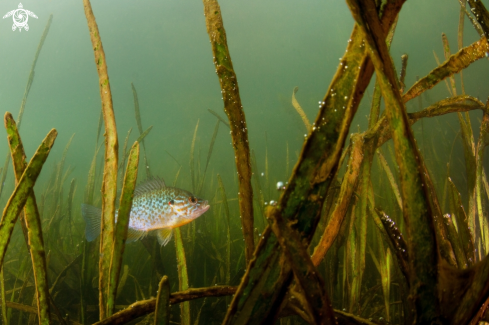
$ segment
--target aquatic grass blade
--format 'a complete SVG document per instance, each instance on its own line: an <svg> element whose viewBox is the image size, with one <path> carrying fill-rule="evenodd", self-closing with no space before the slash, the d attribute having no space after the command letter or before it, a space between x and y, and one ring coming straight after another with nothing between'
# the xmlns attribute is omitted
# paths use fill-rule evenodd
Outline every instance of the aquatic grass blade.
<svg viewBox="0 0 489 325"><path fill-rule="evenodd" d="M195 171L194 152L195 148L195 144L199 123L200 119L199 118L195 127L191 145L190 152L190 159L189 163L190 169L191 178L192 188L193 193L196 193L196 186Z"/></svg>
<svg viewBox="0 0 489 325"><path fill-rule="evenodd" d="M298 89L298 87L293 88L292 99L291 101L293 106L301 118L306 128L306 132L310 132L311 129L311 125L305 113L300 105L296 99L295 94L297 93Z"/></svg>
<svg viewBox="0 0 489 325"><path fill-rule="evenodd" d="M115 231L113 241L113 247L111 256L110 269L109 273L110 277L108 291L107 295L108 299L107 304L107 316L114 314L115 302L117 295L117 287L119 283L120 271L123 253L125 248L125 241L126 241L133 196L136 185L138 170L140 147L138 142L135 142L130 150L128 163L123 183L117 222L115 226Z"/></svg>
<svg viewBox="0 0 489 325"><path fill-rule="evenodd" d="M226 248L226 276L225 280L227 285L229 285L231 276L230 275L231 265L230 267L231 253L231 244L230 221L230 213L226 194L222 180L218 173L217 177L222 200L222 205L224 208L224 213L226 218L227 224Z"/></svg>
<svg viewBox="0 0 489 325"><path fill-rule="evenodd" d="M341 63L348 62L348 70L342 64L338 66L336 73L327 91L315 123L319 128L307 138L288 185L277 204L284 218L297 221L297 226L305 240L310 240L315 229L322 205L321 197L325 197L331 183L331 175L335 174L347 134L349 134L351 121L356 112L361 98L373 74L373 67L364 50L363 35L355 25ZM262 237L257 246L256 257L248 266L240 287L232 301L223 324L247 323L265 324L273 321L292 278L291 270L285 266L280 267L279 262L278 243L268 227L262 232ZM392 24L404 1L395 1L386 4L382 20L386 33ZM322 123L327 119L327 124Z"/></svg>
<svg viewBox="0 0 489 325"><path fill-rule="evenodd" d="M3 212L3 213L0 225L0 266L3 265L6 250L9 243L15 222L29 196L37 178L40 173L44 163L46 160L52 146L57 135L57 130L52 129L43 141L30 161L22 175Z"/></svg>
<svg viewBox="0 0 489 325"><path fill-rule="evenodd" d="M339 234L341 226L344 221L346 214L350 204L353 193L357 186L362 162L364 157L363 150L363 139L357 134L351 138L352 147L347 169L343 178L339 195L333 210L319 242L314 249L313 254L311 258L314 265L318 266L325 256L328 251L331 247Z"/></svg>
<svg viewBox="0 0 489 325"><path fill-rule="evenodd" d="M131 83L131 86L133 94L135 111L135 116L140 136L143 134L143 129L141 119L138 96L136 89L133 83ZM148 161L147 156L144 140L140 141L142 145L144 153L144 162L146 174L146 177L149 178L151 177L151 174Z"/></svg>
<svg viewBox="0 0 489 325"><path fill-rule="evenodd" d="M486 38L481 38L481 39L462 49L456 53L450 56L450 58L441 65L434 69L426 76L417 81L402 97L403 102L405 103L418 96L425 91L433 87L442 80L464 69L477 60L485 57L485 53L489 51L489 44Z"/></svg>
<svg viewBox="0 0 489 325"><path fill-rule="evenodd" d="M217 137L218 132L220 123L222 123L218 120L214 129L214 131L209 147L209 149L204 170L203 176L198 189L197 194L200 194L202 190L204 183L209 163L212 154L215 141Z"/></svg>
<svg viewBox="0 0 489 325"><path fill-rule="evenodd" d="M377 150L377 156L385 173L386 173L389 183L391 186L392 191L393 191L400 209L402 210L402 205L403 207L401 195L393 174L386 160L380 151L381 150Z"/></svg>
<svg viewBox="0 0 489 325"><path fill-rule="evenodd" d="M180 228L181 227L173 228L175 241L177 261L177 266L179 282L179 290L182 291L188 290L189 284L187 265L184 246ZM190 314L190 304L187 300L180 305L181 325L191 325Z"/></svg>
<svg viewBox="0 0 489 325"><path fill-rule="evenodd" d="M158 294L156 300L154 325L170 325L170 288L168 278L165 274L162 278L159 284Z"/></svg>
<svg viewBox="0 0 489 325"><path fill-rule="evenodd" d="M312 315L311 316L316 324L335 324L336 320L328 297L324 288L324 282L309 256L309 254L304 246L299 233L286 223L275 207L269 207L266 213L272 229L280 244L284 253L288 263L292 269L296 279L300 285L305 295L305 300Z"/></svg>
<svg viewBox="0 0 489 325"><path fill-rule="evenodd" d="M49 324L50 320L49 303L49 293L47 279L47 269L45 255L44 243L42 233L41 222L36 202L35 196L32 190L25 203L24 214L28 232L28 241L34 272L34 277L36 285L36 294L38 310L40 316L39 319L40 324ZM22 175L26 168L26 158L22 142L15 122L11 114L6 112L4 120L11 152L16 181L20 181Z"/></svg>
<svg viewBox="0 0 489 325"><path fill-rule="evenodd" d="M114 232L115 218L115 204L117 188L118 156L118 140L110 86L105 55L100 35L93 11L89 0L83 0L85 15L87 20L90 37L94 54L96 67L98 72L100 93L105 126L105 162L102 189L102 211L100 243L99 282L99 315L100 319L106 318L107 302L107 291L109 284L110 255L111 255Z"/></svg>
<svg viewBox="0 0 489 325"><path fill-rule="evenodd" d="M8 325L9 325L9 319L7 313L6 295L5 288L5 280L4 276L3 265L0 269L0 282L1 298L2 318L3 324Z"/></svg>
<svg viewBox="0 0 489 325"><path fill-rule="evenodd" d="M410 292L412 297L411 306L415 320L419 322L432 322L438 319L437 307L439 303L436 299L437 291L437 266L436 237L433 230L434 226L433 214L428 191L427 175L425 175L421 155L415 143L413 133L409 126L407 115L399 92L391 87L397 83L389 52L385 43L382 29L373 1L347 0L348 4L355 20L364 33L370 51L370 56L374 65L387 109L387 116L393 132L393 138L396 151L396 160L400 170L401 184L401 190L403 201L403 215L406 223L409 239L408 243L409 253L409 273L416 276L409 276Z"/></svg>
<svg viewBox="0 0 489 325"><path fill-rule="evenodd" d="M248 140L248 130L245 116L241 101L240 96L237 78L233 66L227 43L227 39L221 14L221 10L217 0L203 0L207 31L210 39L214 59L214 63L220 84L224 103L224 110L228 117L230 127L233 146L235 153L235 160L239 185L239 192L238 196L242 228L245 244L245 257L247 265L252 258L255 246L253 232L254 228L253 199L253 194L251 182L252 171L251 173L250 151Z"/></svg>

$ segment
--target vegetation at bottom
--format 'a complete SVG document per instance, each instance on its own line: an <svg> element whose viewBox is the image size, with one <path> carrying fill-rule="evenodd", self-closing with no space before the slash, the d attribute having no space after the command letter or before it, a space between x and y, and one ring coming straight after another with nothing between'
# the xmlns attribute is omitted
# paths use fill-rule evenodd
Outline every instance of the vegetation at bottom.
<svg viewBox="0 0 489 325"><path fill-rule="evenodd" d="M444 50L442 63L435 52L436 67L410 87L404 83L408 68L408 54L393 58L389 51L404 0L346 0L355 23L344 55L322 101L315 121L310 123L297 97L298 87L293 88L290 105L308 132L296 161L290 158L288 144L282 180L270 177L268 149L264 158L256 155L250 143L236 75L232 63L220 8L217 0L203 0L207 31L223 97L224 114L208 109L217 118L214 130L200 130L198 120L192 133L188 166L169 154L180 167L173 180L166 180L166 185L185 186L198 196L208 198L212 209L195 221L174 230L172 244L161 247L155 237L148 236L135 244L127 245L128 219L136 183L157 175L144 145L153 126L143 126L136 87L131 83L139 138L130 146L130 129L120 151L108 72L100 33L89 0L83 0L99 81L102 108L85 190L77 189L78 179L70 177L75 167L65 164L74 135L67 141L61 159L51 167L44 165L58 132L51 130L30 160L25 157L20 128L38 57L51 24L49 19L35 55L17 121L7 112L3 118L10 152L1 171L0 199L6 202L0 225L0 269L1 317L3 324L284 324L479 324L489 321L489 227L487 215L489 188L484 166L485 147L489 144L489 101L484 102L464 90L463 69L489 56L489 14L482 1L466 0L446 4L460 7L457 51L453 55L445 33L440 40ZM238 192L230 191L212 165L215 142L222 128L230 131L237 172L233 178ZM101 236L91 243L84 240L84 226L79 209L81 203L102 206ZM440 127L425 133L422 122L438 123L441 115L455 115L460 125L451 144ZM351 124L361 101L371 101L367 131L350 134ZM425 104L425 92L441 82L450 96L438 102ZM481 38L463 48L464 20L468 18ZM440 150L452 152L456 142L461 144L464 154L461 163L453 157L443 159ZM44 187L33 189L40 172L50 175ZM209 144L202 145L198 140L203 131L213 135ZM418 110L408 113L405 104L417 98ZM473 125L472 111L480 111L477 125ZM365 96L369 83L375 84L372 96ZM188 169L189 178L179 177L182 169ZM399 74L392 62L401 62ZM452 164L466 168L454 170ZM100 138L104 127L105 142Z"/></svg>

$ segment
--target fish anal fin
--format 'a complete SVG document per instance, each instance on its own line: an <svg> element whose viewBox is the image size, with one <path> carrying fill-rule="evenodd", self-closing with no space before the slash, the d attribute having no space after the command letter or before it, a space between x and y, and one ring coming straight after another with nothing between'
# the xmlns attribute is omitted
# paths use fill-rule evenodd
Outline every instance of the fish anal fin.
<svg viewBox="0 0 489 325"><path fill-rule="evenodd" d="M163 228L156 231L157 233L157 237L158 241L161 246L164 246L171 240L172 236L172 229L170 228Z"/></svg>
<svg viewBox="0 0 489 325"><path fill-rule="evenodd" d="M128 229L126 243L130 243L134 241L136 241L143 238L147 233L147 231L135 229L129 227Z"/></svg>

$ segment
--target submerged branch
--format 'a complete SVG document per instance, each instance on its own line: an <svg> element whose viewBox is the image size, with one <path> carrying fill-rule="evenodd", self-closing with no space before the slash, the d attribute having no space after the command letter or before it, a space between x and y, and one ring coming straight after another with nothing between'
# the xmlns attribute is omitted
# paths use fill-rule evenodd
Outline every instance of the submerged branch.
<svg viewBox="0 0 489 325"><path fill-rule="evenodd" d="M93 324L94 325L111 325L124 324L139 317L143 316L155 311L156 303L156 298L153 298L137 302L103 320ZM170 294L170 304L172 305L196 299L208 297L217 297L233 295L236 291L237 287L223 286L216 286L212 287L191 289Z"/></svg>

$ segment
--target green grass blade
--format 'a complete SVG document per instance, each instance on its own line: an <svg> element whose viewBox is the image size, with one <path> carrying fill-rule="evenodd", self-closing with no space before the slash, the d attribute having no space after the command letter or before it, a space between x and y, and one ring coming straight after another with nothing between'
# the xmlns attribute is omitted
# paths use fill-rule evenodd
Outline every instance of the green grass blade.
<svg viewBox="0 0 489 325"><path fill-rule="evenodd" d="M198 188L197 194L200 194L202 190L206 175L207 170L212 153L215 141L216 140L219 128L220 121L218 120L215 127L213 135L211 140L207 157L203 175L201 180L200 183L199 190Z"/></svg>
<svg viewBox="0 0 489 325"><path fill-rule="evenodd" d="M331 304L324 287L324 282L312 261L306 247L304 246L299 232L291 227L283 218L275 207L269 207L266 213L274 233L277 237L281 247L288 262L293 271L295 278L300 285L305 295L305 300L308 306L305 308L310 310L315 323L318 324L335 324L336 322L334 313Z"/></svg>
<svg viewBox="0 0 489 325"><path fill-rule="evenodd" d="M140 136L143 134L143 129L141 119L139 104L137 92L132 82L131 85L133 94L135 110L135 115L138 128ZM151 174L147 157L144 140L140 140L142 141L137 141L142 144L144 155L144 162L146 174L146 177L149 178L151 177Z"/></svg>
<svg viewBox="0 0 489 325"><path fill-rule="evenodd" d="M280 199L278 206L283 217L291 222L295 222L303 237L308 241L315 230L322 206L321 198L325 198L335 172L339 168L338 164L351 123L361 98L373 74L373 68L363 45L363 35L356 25L352 33L345 53L324 98L314 125L321 127L310 134L303 147L302 152L287 186ZM250 323L272 322L284 297L283 287L288 285L292 277L290 268L280 266L279 262L280 258L279 245L268 226L262 234L262 238L257 246L255 262L251 263L242 279L242 284L233 299L223 324L227 325L237 323L245 324ZM397 5L387 3L382 17L383 25L387 32L401 8ZM349 68L345 69L343 63L347 63Z"/></svg>
<svg viewBox="0 0 489 325"><path fill-rule="evenodd" d="M207 31L210 39L216 71L220 82L224 105L224 110L228 117L231 130L231 135L235 156L239 185L239 204L242 228L245 244L245 253L246 263L248 264L252 258L255 246L253 233L254 229L253 196L251 181L252 171L251 173L250 153L246 120L241 101L237 79L233 66L227 43L227 38L222 19L220 6L216 0L203 0Z"/></svg>
<svg viewBox="0 0 489 325"><path fill-rule="evenodd" d="M3 213L0 225L0 267L3 263L7 247L9 243L15 222L18 216L25 204L46 159L57 135L57 130L52 129L48 134L39 147L27 166L20 179L3 212Z"/></svg>
<svg viewBox="0 0 489 325"><path fill-rule="evenodd" d="M190 172L191 176L192 188L193 193L196 193L196 186L195 173L195 169L194 154L196 138L200 119L199 119L195 127L191 145L190 154L190 162L189 160Z"/></svg>
<svg viewBox="0 0 489 325"><path fill-rule="evenodd" d="M231 245L230 222L230 213L226 194L222 180L219 174L217 176L223 204L224 210L225 215L227 223L226 249L226 278L225 280L228 285L230 284L230 273L231 265L230 267L231 253Z"/></svg>
<svg viewBox="0 0 489 325"><path fill-rule="evenodd" d="M51 14L46 25L37 48L33 62L31 68L27 84L25 89L23 98L19 112L17 123L17 128L20 129L22 118L24 111L28 95L33 81L36 64L41 50L43 46L45 40L48 34L53 17L53 15Z"/></svg>
<svg viewBox="0 0 489 325"><path fill-rule="evenodd" d="M154 325L170 325L170 288L168 278L165 274L162 278L159 284L158 295L157 295L155 311Z"/></svg>
<svg viewBox="0 0 489 325"><path fill-rule="evenodd" d="M109 286L109 279L110 259L113 242L115 218L115 204L117 188L118 156L118 140L110 86L105 55L97 24L89 0L83 1L86 16L99 79L99 84L105 127L105 162L102 189L102 213L100 243L99 284L99 315L100 319L106 318L107 304L107 290Z"/></svg>
<svg viewBox="0 0 489 325"><path fill-rule="evenodd" d="M177 261L178 274L179 280L179 291L184 291L189 288L189 284L187 266L186 258L185 253L180 227L178 227L173 229L174 233L176 249ZM181 325L191 325L190 312L190 304L187 300L180 305L181 319Z"/></svg>
<svg viewBox="0 0 489 325"><path fill-rule="evenodd" d="M41 224L41 222L33 190L26 201L24 212L28 233L28 241L33 265L36 288L36 294L38 310L39 314L40 324L49 324L51 319L49 308L49 292L47 280L47 270ZM4 121L7 132L16 180L20 181L22 175L25 170L26 166L24 149L18 131L15 121L10 113L6 113ZM54 131L53 141L56 134Z"/></svg>
<svg viewBox="0 0 489 325"><path fill-rule="evenodd" d="M483 198L483 170L484 154L486 146L489 145L489 116L487 112L485 112L482 120L480 129L480 133L477 145L476 166L476 194L477 210L479 218L482 243L484 248L485 256L489 250L489 229L487 225L487 220L484 216L484 211L482 202Z"/></svg>
<svg viewBox="0 0 489 325"><path fill-rule="evenodd" d="M6 301L5 282L4 276L3 265L0 269L0 280L1 300L2 306L1 305L2 311L2 318L3 324L8 325L9 325L9 320L7 316L7 306Z"/></svg>
<svg viewBox="0 0 489 325"><path fill-rule="evenodd" d="M295 109L301 118L306 128L306 132L310 132L311 128L311 124L308 119L302 108L296 99L295 94L296 94L298 90L298 86L293 89L292 98L292 105Z"/></svg>
<svg viewBox="0 0 489 325"><path fill-rule="evenodd" d="M418 96L425 91L433 87L442 80L464 69L477 60L485 57L485 53L489 51L489 44L486 38L481 38L481 39L462 49L458 52L450 56L450 58L441 65L430 72L426 77L422 78L413 85L402 97L402 99L405 103Z"/></svg>
<svg viewBox="0 0 489 325"><path fill-rule="evenodd" d="M398 84L387 47L384 41L384 34L376 12L375 4L372 0L368 1L348 0L347 2L354 18L364 33L370 51L370 56L374 65L387 109L386 114L393 132L393 138L396 151L396 160L399 167L403 202L403 215L406 222L408 235L409 273L410 294L413 298L411 302L414 318L417 322L426 323L437 321L439 316L438 310L439 302L436 298L437 294L437 278L438 256L434 226L434 217L428 187L428 176L425 172L423 160L415 142L413 133L409 125L407 114L399 91L392 86Z"/></svg>
<svg viewBox="0 0 489 325"><path fill-rule="evenodd" d="M117 297L117 288L119 281L121 264L126 241L134 190L136 186L139 160L139 143L135 142L131 149L123 184L118 215L118 219L116 224L111 257L110 269L109 273L110 277L107 298L108 296L107 307L107 316L114 314L116 295Z"/></svg>
<svg viewBox="0 0 489 325"><path fill-rule="evenodd" d="M207 110L213 115L219 119L217 120L219 120L229 128L230 128L229 123L224 119L217 113L214 111L210 109Z"/></svg>
<svg viewBox="0 0 489 325"><path fill-rule="evenodd" d="M402 200L401 195L393 174L386 160L380 151L379 149L377 152L377 156L385 173L386 173L388 179L397 201L399 208L402 209Z"/></svg>
<svg viewBox="0 0 489 325"><path fill-rule="evenodd" d="M363 143L362 139L359 135L355 135L351 140L352 144L352 148L347 170L343 178L341 185L340 193L337 200L332 213L328 220L328 223L319 242L315 248L311 259L317 267L333 244L339 234L342 223L343 223L350 204L353 193L356 188L358 183L358 179L364 155L363 152Z"/></svg>

